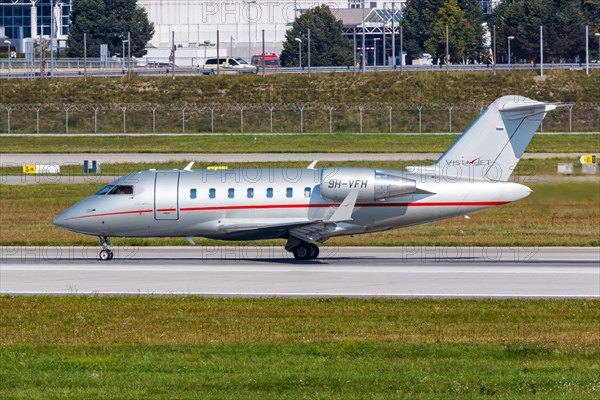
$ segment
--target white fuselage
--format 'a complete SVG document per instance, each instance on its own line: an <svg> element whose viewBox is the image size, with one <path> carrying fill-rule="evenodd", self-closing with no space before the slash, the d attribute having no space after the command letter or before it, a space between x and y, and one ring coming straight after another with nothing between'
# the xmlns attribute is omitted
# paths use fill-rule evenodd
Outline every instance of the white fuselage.
<svg viewBox="0 0 600 400"><path fill-rule="evenodd" d="M128 185L132 187L132 192L94 195L78 203L55 218L55 224L77 232L91 235L118 237L204 237L221 239L246 240L287 237L291 229L328 220L340 205L340 201L333 201L322 196L321 186L325 184L322 169L248 169L213 171L206 170L144 171L120 178L108 186ZM529 188L516 183L454 180L434 175L377 170L377 173L384 173L417 183L414 192L378 199L358 198L349 220L337 223L334 227L320 233L319 242L335 236L379 231L426 223L512 202L525 197L531 192ZM354 173L355 169L337 168L342 173ZM349 180L359 191L362 183Z"/></svg>

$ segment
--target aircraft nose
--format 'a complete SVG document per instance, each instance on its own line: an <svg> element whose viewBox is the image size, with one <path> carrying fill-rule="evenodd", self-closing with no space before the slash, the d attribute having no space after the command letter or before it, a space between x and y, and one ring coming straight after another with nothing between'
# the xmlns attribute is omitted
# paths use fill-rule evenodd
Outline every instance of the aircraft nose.
<svg viewBox="0 0 600 400"><path fill-rule="evenodd" d="M93 208L89 208L89 201L84 200L67 209L54 218L53 223L54 225L74 232L83 233L87 233L88 231L92 231L95 226L85 216L92 210L96 210Z"/></svg>
<svg viewBox="0 0 600 400"><path fill-rule="evenodd" d="M52 222L55 225L62 228L69 229L69 230L73 227L73 223L71 219L70 221L70 216L72 216L72 214L69 209L56 216Z"/></svg>

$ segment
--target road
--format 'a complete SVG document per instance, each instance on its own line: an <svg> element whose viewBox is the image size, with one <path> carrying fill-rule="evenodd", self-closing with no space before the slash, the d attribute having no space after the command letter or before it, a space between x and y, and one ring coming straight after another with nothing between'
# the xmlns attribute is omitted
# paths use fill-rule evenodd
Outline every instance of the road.
<svg viewBox="0 0 600 400"><path fill-rule="evenodd" d="M476 298L480 297L587 298L600 298L600 248L403 247L387 248L348 248L322 247L322 258L314 261L297 261L279 247L169 247L117 248L114 261L96 261L97 249L76 247L0 247L0 294L154 294L224 296L290 296L413 297L455 297Z"/></svg>
<svg viewBox="0 0 600 400"><path fill-rule="evenodd" d="M64 78L80 78L86 74L90 76L105 77L116 77L125 76L127 72L125 68L112 64L112 68L89 68L84 72L83 67L64 68L64 65L68 65L69 59L62 60L62 68L47 69L48 78L52 76ZM264 69L266 74L297 74L320 73L354 73L354 68L350 66L335 66L331 67L319 67L303 68L295 67ZM366 72L379 72L398 73L402 71L435 72L446 72L446 66L432 65L409 65L404 67L380 66L366 66ZM26 67L23 61L13 60L12 70L4 69L0 71L0 79L30 79L39 75L39 67L32 69ZM139 76L160 76L171 77L172 71L168 68L149 68L142 66L133 66L131 72ZM490 64L450 64L447 69L451 71L486 71L490 73L494 70ZM547 63L543 65L544 70L585 70L586 65L577 63ZM495 70L530 70L537 71L540 67L539 63L535 66L528 64L497 64ZM199 69L191 67L180 66L175 68L175 76L199 76ZM591 63L588 68L592 70L600 68L597 63ZM71 63L78 67L80 61L76 59L71 59ZM97 58L90 61L99 64ZM360 68L355 71L360 73Z"/></svg>

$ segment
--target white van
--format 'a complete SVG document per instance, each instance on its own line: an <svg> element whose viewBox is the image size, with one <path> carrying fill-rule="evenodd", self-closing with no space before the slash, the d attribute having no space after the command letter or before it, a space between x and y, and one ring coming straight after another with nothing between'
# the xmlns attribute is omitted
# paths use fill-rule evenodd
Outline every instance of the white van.
<svg viewBox="0 0 600 400"><path fill-rule="evenodd" d="M257 73L258 69L257 67L249 64L241 58L220 57L218 58L208 58L203 66L199 67L199 72L205 75L213 75L217 73L217 64L219 67L219 73L231 74L244 73Z"/></svg>

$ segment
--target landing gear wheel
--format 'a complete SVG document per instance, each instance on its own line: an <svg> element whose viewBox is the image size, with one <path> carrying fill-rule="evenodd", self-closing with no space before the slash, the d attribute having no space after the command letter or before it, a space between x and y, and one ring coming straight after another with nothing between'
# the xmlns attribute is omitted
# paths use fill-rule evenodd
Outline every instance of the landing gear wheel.
<svg viewBox="0 0 600 400"><path fill-rule="evenodd" d="M311 249L307 243L302 243L295 247L292 251L293 254L296 260L305 260L309 259L312 253Z"/></svg>
<svg viewBox="0 0 600 400"><path fill-rule="evenodd" d="M319 247L315 244L313 243L309 243L311 244L308 244L310 251L310 255L309 259L316 259L319 255Z"/></svg>
<svg viewBox="0 0 600 400"><path fill-rule="evenodd" d="M100 251L99 255L99 259L103 261L111 260L113 257L113 253L112 251L107 249L104 249Z"/></svg>
<svg viewBox="0 0 600 400"><path fill-rule="evenodd" d="M101 245L103 249L100 251L99 256L99 260L105 261L108 260L112 260L114 255L112 249L112 244L110 240L107 236L101 236L99 237L100 239Z"/></svg>
<svg viewBox="0 0 600 400"><path fill-rule="evenodd" d="M319 250L318 246L312 243L302 243L295 247L292 251L293 255L294 255L295 259L302 260L306 260L313 259L317 258L319 254Z"/></svg>

